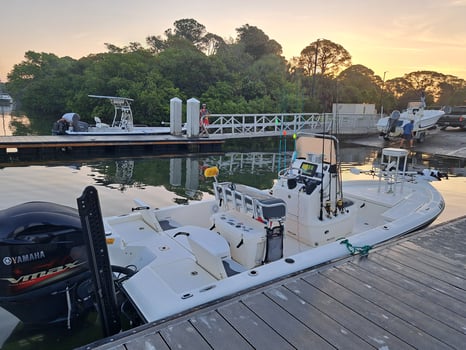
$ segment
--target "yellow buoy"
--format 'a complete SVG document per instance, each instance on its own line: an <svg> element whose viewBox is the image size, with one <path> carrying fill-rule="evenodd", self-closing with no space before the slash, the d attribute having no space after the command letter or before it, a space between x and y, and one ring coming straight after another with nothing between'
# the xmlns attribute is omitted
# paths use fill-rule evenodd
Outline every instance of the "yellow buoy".
<svg viewBox="0 0 466 350"><path fill-rule="evenodd" d="M219 174L219 170L218 167L214 166L212 167L206 168L204 171L204 175L206 178L211 177L215 177Z"/></svg>

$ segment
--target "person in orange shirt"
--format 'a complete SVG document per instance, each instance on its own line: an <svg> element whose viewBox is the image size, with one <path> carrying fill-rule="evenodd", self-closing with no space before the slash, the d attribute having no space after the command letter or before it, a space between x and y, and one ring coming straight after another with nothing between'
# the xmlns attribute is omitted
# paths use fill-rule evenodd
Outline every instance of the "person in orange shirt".
<svg viewBox="0 0 466 350"><path fill-rule="evenodd" d="M210 113L207 108L205 103L203 103L201 108L200 111L200 129L199 136L201 136L208 137L209 135L207 128L207 127L209 124L209 115Z"/></svg>

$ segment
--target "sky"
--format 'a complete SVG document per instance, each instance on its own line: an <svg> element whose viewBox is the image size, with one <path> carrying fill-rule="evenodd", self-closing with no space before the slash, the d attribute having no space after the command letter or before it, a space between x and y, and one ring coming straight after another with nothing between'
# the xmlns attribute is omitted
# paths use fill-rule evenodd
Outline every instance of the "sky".
<svg viewBox="0 0 466 350"><path fill-rule="evenodd" d="M121 47L137 41L145 46L146 37L154 35L162 36L166 29L173 28L173 22L190 17L205 26L207 31L227 39L238 37L235 29L247 24L257 27L282 46L284 56L288 59L300 55L301 50L318 39L327 39L344 47L352 55L352 64L362 64L381 77L392 79L411 72L423 70L433 71L466 79L466 0L286 0L238 0L234 1L208 0L187 1L122 0L4 0L1 5L0 20L2 27L0 39L0 81L5 82L14 65L22 62L27 51L51 53L60 57L69 56L75 59L106 51L105 42Z"/></svg>

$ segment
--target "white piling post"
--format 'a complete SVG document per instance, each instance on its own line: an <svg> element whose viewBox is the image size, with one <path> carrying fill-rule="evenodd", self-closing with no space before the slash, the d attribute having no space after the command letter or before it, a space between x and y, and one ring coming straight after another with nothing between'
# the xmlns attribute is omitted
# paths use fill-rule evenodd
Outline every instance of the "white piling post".
<svg viewBox="0 0 466 350"><path fill-rule="evenodd" d="M199 124L200 126L199 119L200 103L196 98L192 98L187 101L187 136L190 137L198 137L199 135Z"/></svg>
<svg viewBox="0 0 466 350"><path fill-rule="evenodd" d="M173 135L181 135L182 133L182 100L176 97L170 100L170 133Z"/></svg>

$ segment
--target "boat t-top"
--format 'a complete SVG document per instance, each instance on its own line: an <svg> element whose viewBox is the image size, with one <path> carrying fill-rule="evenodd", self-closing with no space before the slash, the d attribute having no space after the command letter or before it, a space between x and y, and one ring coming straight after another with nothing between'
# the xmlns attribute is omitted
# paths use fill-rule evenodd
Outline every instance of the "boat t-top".
<svg viewBox="0 0 466 350"><path fill-rule="evenodd" d="M95 125L91 125L80 120L80 115L72 112L66 113L58 121L54 123L53 129L53 133L59 135L67 134L68 135L136 135L159 134L170 134L170 126L164 126L154 127L134 125L131 104L134 100L129 98L123 97L104 96L96 95L88 95L89 97L108 100L114 106L114 115L111 124L104 123L100 117L94 116Z"/></svg>

